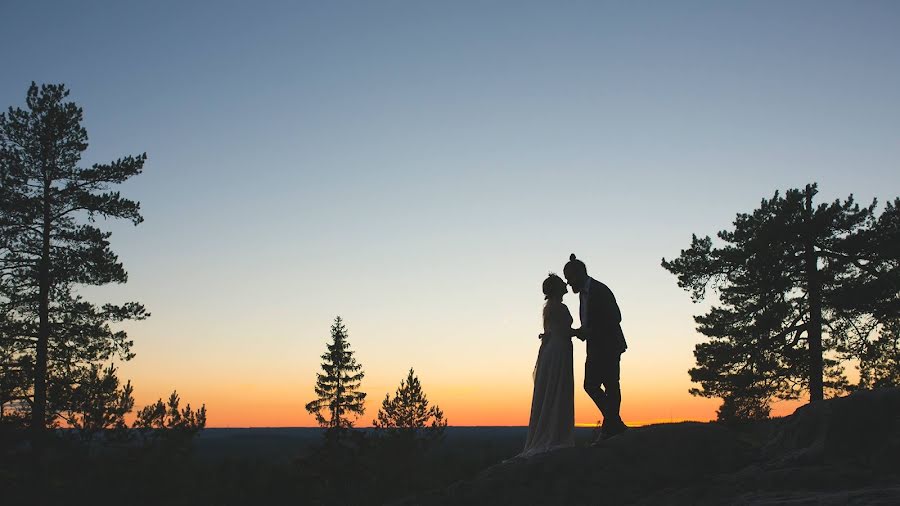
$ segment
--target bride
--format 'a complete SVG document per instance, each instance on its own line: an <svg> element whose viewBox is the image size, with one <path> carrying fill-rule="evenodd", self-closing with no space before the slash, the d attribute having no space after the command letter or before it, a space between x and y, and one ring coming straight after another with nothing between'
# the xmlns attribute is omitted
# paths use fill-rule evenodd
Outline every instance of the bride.
<svg viewBox="0 0 900 506"><path fill-rule="evenodd" d="M543 291L546 301L543 313L543 325L544 331L533 375L534 385L528 433L524 450L517 457L525 457L558 448L574 446L574 392L572 336L576 333L571 327L573 320L568 308L562 301L563 295L567 293L567 284L555 274L550 274L543 283Z"/></svg>

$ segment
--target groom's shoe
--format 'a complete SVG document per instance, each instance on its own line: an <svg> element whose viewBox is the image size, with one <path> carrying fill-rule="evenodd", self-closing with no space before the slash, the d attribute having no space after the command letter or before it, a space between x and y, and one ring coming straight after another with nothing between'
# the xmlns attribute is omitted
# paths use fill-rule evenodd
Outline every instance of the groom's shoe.
<svg viewBox="0 0 900 506"><path fill-rule="evenodd" d="M608 424L604 424L600 429L594 439L590 444L591 447L601 446L603 442L608 439L613 435L610 431L610 427Z"/></svg>
<svg viewBox="0 0 900 506"><path fill-rule="evenodd" d="M599 446L607 437L608 425L604 419L604 422L596 427L595 428L592 441L588 444L591 447Z"/></svg>
<svg viewBox="0 0 900 506"><path fill-rule="evenodd" d="M619 423L613 426L608 428L603 431L604 439L608 439L612 437L616 436L625 432L629 429L623 422L619 422Z"/></svg>
<svg viewBox="0 0 900 506"><path fill-rule="evenodd" d="M610 424L603 427L598 435L590 445L592 447L600 446L604 441L623 433L629 429L623 422L616 424Z"/></svg>

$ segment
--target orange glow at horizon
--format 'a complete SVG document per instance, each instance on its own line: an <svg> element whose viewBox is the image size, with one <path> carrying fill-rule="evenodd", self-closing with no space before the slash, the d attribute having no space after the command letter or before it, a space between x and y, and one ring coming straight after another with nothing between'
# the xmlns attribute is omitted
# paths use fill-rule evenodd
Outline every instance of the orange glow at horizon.
<svg viewBox="0 0 900 506"><path fill-rule="evenodd" d="M233 391L228 394L210 395L208 389L203 396L193 391L186 395L179 391L183 408L189 401L192 408L199 408L198 400L202 400L208 411L207 428L285 427L317 427L316 419L304 409L304 399L286 392L269 392L265 395L251 388L241 391ZM526 387L504 392L481 392L479 396L474 389L456 387L434 388L426 391L430 402L441 407L451 426L527 426L530 407L530 384ZM690 397L686 395L673 399L644 392L636 392L623 398L622 416L627 425L634 427L662 423L675 423L688 421L707 422L715 419L720 400ZM583 391L576 391L576 427L594 427L601 418L598 410ZM371 427L384 395L373 392L367 397L365 414L354 421L356 427ZM805 402L792 401L774 403L772 417L788 415ZM156 398L136 397L137 408L155 402Z"/></svg>
<svg viewBox="0 0 900 506"><path fill-rule="evenodd" d="M303 408L314 396L315 375L321 370L320 356L328 341L329 316L309 317L299 313L294 322L278 318L289 309L274 307L253 319L249 317L209 328L194 320L173 320L161 311L156 319L130 325L129 331L135 336L137 359L121 365L120 378L134 384L135 410L168 396L176 387L184 407L189 402L194 409L205 403L208 427L316 427L316 419ZM355 427L370 427L386 394L392 394L412 366L431 404L440 406L451 426L528 426L533 383L532 372L540 343L535 330L539 327L540 312L527 313L517 306L502 314L460 318L443 323L441 313L417 312L399 329L393 315L374 312L363 317L349 312L346 318L352 348L365 373L360 389L367 394L364 415L354 420ZM714 420L722 400L692 397L688 392L694 385L686 371L693 362L692 347L698 339L689 316L694 307L660 307L655 319L640 319L623 326L629 339L629 349L622 357L622 419L631 426L692 420L703 422ZM582 425L595 425L602 415L582 388L585 349L582 343L574 343L575 423ZM640 307L648 304L646 294L621 289L618 295L622 307ZM789 414L800 402L773 404L773 417ZM216 334L214 347L192 336ZM487 293L479 308L494 304L494 295Z"/></svg>

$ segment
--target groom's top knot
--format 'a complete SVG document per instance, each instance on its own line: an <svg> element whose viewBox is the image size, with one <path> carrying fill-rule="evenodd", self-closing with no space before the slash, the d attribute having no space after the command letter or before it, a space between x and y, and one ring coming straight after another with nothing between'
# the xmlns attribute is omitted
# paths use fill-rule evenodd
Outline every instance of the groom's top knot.
<svg viewBox="0 0 900 506"><path fill-rule="evenodd" d="M577 259L574 253L572 253L569 258L569 262L564 266L564 272L568 278L570 273L586 275L587 272L585 264L580 260Z"/></svg>

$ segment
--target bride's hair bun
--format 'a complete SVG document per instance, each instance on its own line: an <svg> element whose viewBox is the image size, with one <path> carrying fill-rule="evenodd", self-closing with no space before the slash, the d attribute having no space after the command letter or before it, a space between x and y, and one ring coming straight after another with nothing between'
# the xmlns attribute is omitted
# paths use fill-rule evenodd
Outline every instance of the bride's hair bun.
<svg viewBox="0 0 900 506"><path fill-rule="evenodd" d="M542 285L542 291L545 296L545 300L549 299L552 296L556 295L563 296L567 291L566 283L557 274L550 272Z"/></svg>
<svg viewBox="0 0 900 506"><path fill-rule="evenodd" d="M576 260L576 256L573 252L572 254L570 254L569 260L572 261Z"/></svg>

